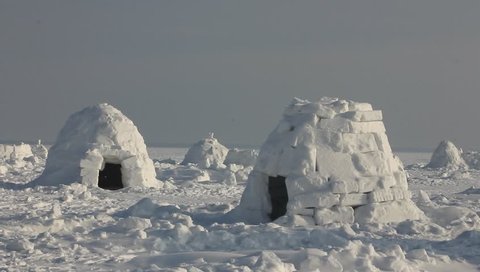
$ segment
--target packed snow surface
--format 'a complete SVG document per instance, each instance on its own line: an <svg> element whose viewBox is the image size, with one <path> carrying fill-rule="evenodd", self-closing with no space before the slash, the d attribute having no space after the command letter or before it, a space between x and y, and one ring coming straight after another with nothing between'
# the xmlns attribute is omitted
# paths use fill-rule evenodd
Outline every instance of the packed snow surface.
<svg viewBox="0 0 480 272"><path fill-rule="evenodd" d="M32 187L27 185L44 170L45 160L38 156L33 159L11 160L0 159L0 165L4 170L0 175L0 270L9 271L262 271L478 271L480 263L480 222L478 215L480 204L480 171L471 168L468 178L440 177L435 169L425 168L429 154L398 154L408 162L406 169L409 175L409 188L413 194L412 200L427 216L420 220L408 220L400 223L330 224L323 226L299 226L300 218L294 218L289 222L248 225L227 213L237 206L245 186L245 181L240 180L234 185L225 182L227 169L203 169L193 165L187 166L177 164L183 159L187 149L149 148L149 153L154 160L157 173L170 177L163 188L132 187L111 191L79 183ZM204 171L209 175L203 180L196 180L196 171ZM189 178L187 170L192 170Z"/></svg>

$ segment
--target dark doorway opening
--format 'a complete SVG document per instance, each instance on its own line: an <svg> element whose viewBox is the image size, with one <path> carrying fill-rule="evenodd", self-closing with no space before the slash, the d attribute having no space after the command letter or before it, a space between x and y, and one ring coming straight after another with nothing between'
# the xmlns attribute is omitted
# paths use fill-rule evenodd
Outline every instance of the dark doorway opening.
<svg viewBox="0 0 480 272"><path fill-rule="evenodd" d="M98 187L109 190L116 190L124 188L122 180L121 168L120 164L105 163L105 165L104 169L99 171L98 183Z"/></svg>
<svg viewBox="0 0 480 272"><path fill-rule="evenodd" d="M288 201L288 197L287 188L285 182L285 177L281 176L273 177L269 176L268 186L270 197L271 202L272 210L269 216L272 221L273 221L279 217L285 215Z"/></svg>

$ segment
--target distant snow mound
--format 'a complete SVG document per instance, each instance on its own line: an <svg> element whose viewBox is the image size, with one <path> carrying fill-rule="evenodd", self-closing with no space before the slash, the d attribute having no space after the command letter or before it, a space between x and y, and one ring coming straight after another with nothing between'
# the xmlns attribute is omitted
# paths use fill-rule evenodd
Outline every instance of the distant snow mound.
<svg viewBox="0 0 480 272"><path fill-rule="evenodd" d="M157 187L162 184L156 179L154 165L147 152L146 146L142 137L134 123L116 108L107 104L91 106L71 115L60 132L54 145L50 148L44 172L39 178L33 181L32 185L52 185L67 184L78 182L88 185L111 187L110 180L121 180L121 184L116 183L120 188L136 186ZM100 184L103 179L106 184Z"/></svg>
<svg viewBox="0 0 480 272"><path fill-rule="evenodd" d="M469 166L469 168L480 170L480 152L478 151L467 151L463 153L462 152L462 157L467 165Z"/></svg>
<svg viewBox="0 0 480 272"><path fill-rule="evenodd" d="M370 104L330 98L323 98L316 102L295 98L286 109L280 122L261 147L254 169L250 174L239 206L232 213L250 223L258 223L272 221L284 215L304 219L296 221L320 225L335 223L379 223L398 222L409 219L413 220L421 218L423 214L410 199L412 194L408 191L407 177L400 160L393 155L386 133L381 111L372 109Z"/></svg>
<svg viewBox="0 0 480 272"><path fill-rule="evenodd" d="M466 168L467 166L462 156L462 151L457 148L452 142L444 140L437 147L433 153L430 161L427 167L430 168L444 168L455 169Z"/></svg>
<svg viewBox="0 0 480 272"><path fill-rule="evenodd" d="M258 151L251 149L242 150L235 148L234 149L230 149L228 153L224 162L224 164L228 165L229 164L234 164L246 166L254 166L257 158L258 156Z"/></svg>
<svg viewBox="0 0 480 272"><path fill-rule="evenodd" d="M195 164L200 168L213 168L211 169L225 168L224 161L228 153L229 149L221 144L219 142L215 137L214 139L213 133L208 137L201 140L193 145L187 152L181 164L186 165L190 163Z"/></svg>
<svg viewBox="0 0 480 272"><path fill-rule="evenodd" d="M28 144L21 143L17 145L0 144L0 159L9 160L20 160L33 156L32 150L30 145Z"/></svg>
<svg viewBox="0 0 480 272"><path fill-rule="evenodd" d="M48 150L40 141L35 145L31 145L31 148L33 155L37 157L42 159L46 159L48 156Z"/></svg>

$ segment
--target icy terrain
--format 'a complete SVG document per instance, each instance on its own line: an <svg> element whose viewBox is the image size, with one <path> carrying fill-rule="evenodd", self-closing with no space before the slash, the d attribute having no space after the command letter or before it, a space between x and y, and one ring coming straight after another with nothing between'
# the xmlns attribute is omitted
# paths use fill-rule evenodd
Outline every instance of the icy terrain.
<svg viewBox="0 0 480 272"><path fill-rule="evenodd" d="M167 182L163 189L143 188L127 188L115 191L104 190L75 183L58 187L29 187L28 183L43 171L45 159L40 157L19 159L0 159L0 271L87 271L337 271L478 271L480 260L480 188L480 171L473 169L458 173L423 167L429 162L430 154L420 153L397 153L405 164L414 201L428 217L422 220L387 224L336 224L312 227L293 227L272 223L256 225L246 225L227 213L238 205L249 169L231 166L224 169L204 169L191 165L179 165L188 149L168 148L149 148L149 153L155 164L157 178Z"/></svg>

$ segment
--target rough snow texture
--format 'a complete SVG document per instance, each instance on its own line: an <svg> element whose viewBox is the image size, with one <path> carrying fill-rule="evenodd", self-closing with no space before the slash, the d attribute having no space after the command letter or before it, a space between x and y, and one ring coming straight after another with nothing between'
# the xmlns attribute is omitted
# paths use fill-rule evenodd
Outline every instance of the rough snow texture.
<svg viewBox="0 0 480 272"><path fill-rule="evenodd" d="M186 154L184 159L181 164L184 165L191 164L195 164L201 168L211 168L215 169L220 168L225 168L224 161L229 151L228 148L219 143L219 141L211 134L208 138L203 139L196 143L190 148Z"/></svg>
<svg viewBox="0 0 480 272"><path fill-rule="evenodd" d="M422 201L416 203L427 215L425 219L386 224L333 224L326 226L290 227L314 218L298 215L282 219L292 219L291 225L279 225L280 218L274 223L251 225L242 223L242 218L231 218L228 213L240 198L245 186L243 182L234 187L223 183L197 182L181 184L174 175L171 182L178 186L167 188L129 188L114 193L77 183L53 187L37 187L21 186L29 183L44 168L45 160L12 161L0 159L0 168L7 167L9 172L0 177L0 221L0 271L167 271L186 272L209 271L214 272L237 271L295 271L305 272L320 271L336 272L355 271L361 272L382 271L456 271L467 272L480 271L480 219L477 214L480 210L480 190L469 187L480 188L480 171L470 169L473 178L467 180L445 179L432 180L431 175L437 170L421 167L409 168L409 188L416 195L425 190ZM185 156L187 149L149 148L150 157L159 161L169 158L179 161ZM431 153L411 156L401 153L402 161L423 164L429 160ZM347 208L337 214L348 219L349 213ZM363 198L350 197L347 201L363 201ZM212 174L222 171L202 169ZM172 168L185 166L169 164Z"/></svg>
<svg viewBox="0 0 480 272"><path fill-rule="evenodd" d="M410 200L411 195L408 191L406 174L400 160L393 155L385 131L381 111L373 110L371 104L328 98L324 98L317 102L313 103L306 100L294 99L284 112L283 118L261 148L256 165L250 176L240 204L236 210L250 222L255 223L269 221L269 214L272 210L268 188L269 177L281 176L286 177L288 200L286 215L290 216L298 215L315 219L315 223L320 225L332 223L360 223L393 222L420 218L423 214Z"/></svg>
<svg viewBox="0 0 480 272"><path fill-rule="evenodd" d="M124 187L140 186L157 187L162 184L156 179L153 162L148 156L147 150L143 138L132 121L111 105L105 104L94 105L74 114L69 118L57 137L56 143L50 149L43 174L32 183L36 185L48 185L69 184L75 182L80 182L87 185L98 185L98 179L99 171L103 169L106 163L114 163L121 164L122 180Z"/></svg>
<svg viewBox="0 0 480 272"><path fill-rule="evenodd" d="M433 153L430 162L426 167L433 168L443 168L456 169L468 167L462 157L462 151L457 148L452 142L448 141L442 141L437 147Z"/></svg>
<svg viewBox="0 0 480 272"><path fill-rule="evenodd" d="M20 160L29 157L33 156L32 150L31 146L27 144L22 143L18 145L14 145L0 144L0 159L5 159Z"/></svg>

